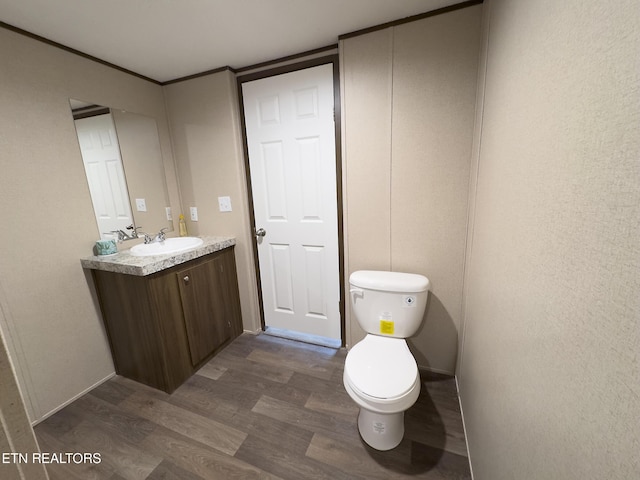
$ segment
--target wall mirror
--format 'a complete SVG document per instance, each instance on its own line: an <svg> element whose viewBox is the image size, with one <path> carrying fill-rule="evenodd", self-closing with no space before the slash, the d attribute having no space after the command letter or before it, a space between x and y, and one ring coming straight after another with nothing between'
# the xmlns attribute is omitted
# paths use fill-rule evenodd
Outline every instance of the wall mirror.
<svg viewBox="0 0 640 480"><path fill-rule="evenodd" d="M100 236L119 230L131 235L134 230L126 228L132 225L147 233L154 234L164 227L173 230L168 192L156 120L144 115L111 108L71 98L70 103Z"/></svg>

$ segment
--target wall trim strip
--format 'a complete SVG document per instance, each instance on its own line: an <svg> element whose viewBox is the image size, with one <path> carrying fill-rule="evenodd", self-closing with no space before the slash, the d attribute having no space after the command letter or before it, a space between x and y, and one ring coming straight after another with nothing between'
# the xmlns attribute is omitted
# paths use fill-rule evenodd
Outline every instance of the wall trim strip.
<svg viewBox="0 0 640 480"><path fill-rule="evenodd" d="M158 81L117 65L85 53L76 49L72 48L38 35L27 31L4 22L0 21L0 27L14 32L49 45L90 60L115 69L153 83L158 85L162 85L162 83Z"/></svg>
<svg viewBox="0 0 640 480"><path fill-rule="evenodd" d="M375 26L370 27L341 35L339 36L339 40L341 40L358 36L396 26L420 20L434 16L481 4L482 4L484 0L470 0L461 3L419 14L392 21Z"/></svg>

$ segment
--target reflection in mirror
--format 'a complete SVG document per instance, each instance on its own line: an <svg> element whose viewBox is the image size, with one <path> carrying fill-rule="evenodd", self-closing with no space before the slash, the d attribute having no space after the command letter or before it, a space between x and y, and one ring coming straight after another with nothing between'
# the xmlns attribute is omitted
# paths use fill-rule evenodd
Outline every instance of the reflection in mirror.
<svg viewBox="0 0 640 480"><path fill-rule="evenodd" d="M169 201L157 127L154 119L146 116L71 99L71 106L92 200L100 237L115 231L121 231L133 236L132 226L152 234L163 228L173 229L170 213Z"/></svg>

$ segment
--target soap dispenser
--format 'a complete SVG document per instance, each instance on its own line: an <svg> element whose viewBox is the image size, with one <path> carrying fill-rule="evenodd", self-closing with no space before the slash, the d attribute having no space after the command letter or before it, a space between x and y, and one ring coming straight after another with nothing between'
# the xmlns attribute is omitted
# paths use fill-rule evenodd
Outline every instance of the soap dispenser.
<svg viewBox="0 0 640 480"><path fill-rule="evenodd" d="M179 214L179 236L184 237L188 235L187 230L185 219L183 214Z"/></svg>

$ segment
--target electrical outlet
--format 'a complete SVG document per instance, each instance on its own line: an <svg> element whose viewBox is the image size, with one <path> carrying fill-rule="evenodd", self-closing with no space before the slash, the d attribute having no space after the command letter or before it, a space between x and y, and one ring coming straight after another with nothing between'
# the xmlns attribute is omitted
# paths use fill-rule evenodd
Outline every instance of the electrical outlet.
<svg viewBox="0 0 640 480"><path fill-rule="evenodd" d="M191 221L198 221L198 218L197 207L190 207L190 217Z"/></svg>
<svg viewBox="0 0 640 480"><path fill-rule="evenodd" d="M138 198L134 201L136 201L136 207L137 211L141 212L145 212L147 211L146 206L146 202L144 198Z"/></svg>
<svg viewBox="0 0 640 480"><path fill-rule="evenodd" d="M172 221L173 220L172 216L171 207L167 207L165 208L166 212L166 218L168 221Z"/></svg>
<svg viewBox="0 0 640 480"><path fill-rule="evenodd" d="M228 212L232 211L231 200L229 196L225 196L223 197L218 197L219 207L219 211L222 212Z"/></svg>

